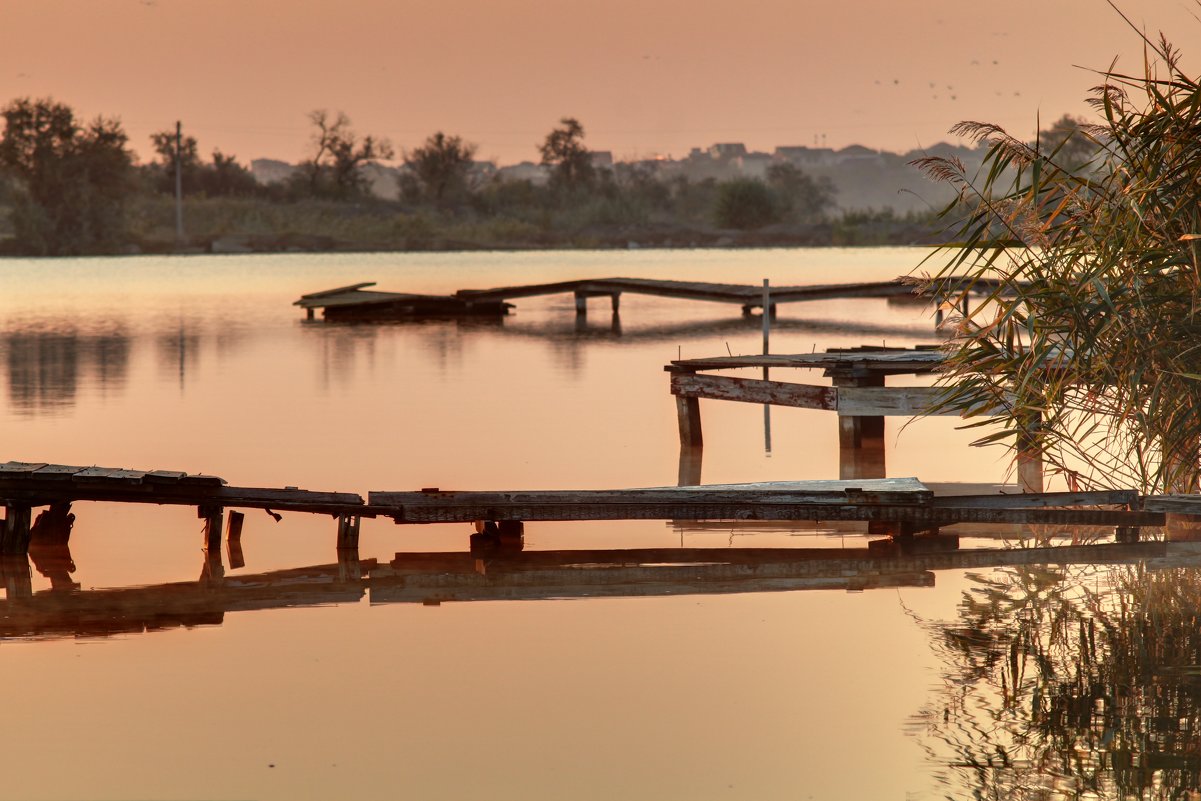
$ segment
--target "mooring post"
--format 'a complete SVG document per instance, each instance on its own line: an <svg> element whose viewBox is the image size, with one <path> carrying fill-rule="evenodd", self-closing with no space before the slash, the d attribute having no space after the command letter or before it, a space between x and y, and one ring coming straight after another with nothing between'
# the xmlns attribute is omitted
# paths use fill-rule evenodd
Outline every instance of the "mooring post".
<svg viewBox="0 0 1201 801"><path fill-rule="evenodd" d="M361 517L348 514L338 515L337 536L337 549L358 549Z"/></svg>
<svg viewBox="0 0 1201 801"><path fill-rule="evenodd" d="M31 505L27 503L7 502L6 507L6 514L3 525L0 529L0 554L24 556L28 551L31 533Z"/></svg>
<svg viewBox="0 0 1201 801"><path fill-rule="evenodd" d="M211 554L216 553L219 559L224 513L223 507L214 505L205 505L198 507L197 516L205 521L203 531L203 548Z"/></svg>

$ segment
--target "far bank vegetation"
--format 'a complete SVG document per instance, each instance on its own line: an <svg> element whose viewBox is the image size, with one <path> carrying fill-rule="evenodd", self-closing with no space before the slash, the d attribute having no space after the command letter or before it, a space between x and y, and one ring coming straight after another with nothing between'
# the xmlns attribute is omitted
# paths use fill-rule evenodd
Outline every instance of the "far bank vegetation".
<svg viewBox="0 0 1201 801"><path fill-rule="evenodd" d="M138 163L118 119L79 120L70 107L50 99L15 99L3 108L4 129L0 144L0 253L42 256L176 251L213 252L312 250L389 250L905 244L936 243L939 229L925 204L901 212L888 205L848 207L841 190L867 181L852 164L837 172L806 169L786 159L774 159L748 175L721 144L702 154L710 174L673 172L656 161L616 162L587 148L585 128L577 119L566 117L533 147L539 161L500 171L492 162L477 160L477 145L447 132L436 131L415 147L397 150L387 138L358 132L344 113L320 110L310 113L310 155L298 165L256 161L256 170L216 148L205 152L196 138L168 127L150 137L154 155L148 163ZM177 236L175 196L177 180L183 196L183 236ZM916 173L901 156L875 154L876 167L890 156L907 175Z"/></svg>

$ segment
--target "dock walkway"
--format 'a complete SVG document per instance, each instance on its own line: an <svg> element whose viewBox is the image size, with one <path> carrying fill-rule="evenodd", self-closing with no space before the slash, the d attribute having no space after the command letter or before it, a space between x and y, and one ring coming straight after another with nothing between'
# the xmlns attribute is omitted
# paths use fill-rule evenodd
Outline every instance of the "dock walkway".
<svg viewBox="0 0 1201 801"><path fill-rule="evenodd" d="M613 313L619 312L621 294L626 293L740 305L746 315L764 307L764 286L753 285L615 277L572 280L568 281L481 289L463 289L448 295L427 295L369 290L376 282L363 282L304 295L292 304L305 309L308 319L314 319L317 309L330 321L392 317L503 315L512 307L511 300L544 295L573 294L578 315L586 315L588 298L609 297ZM887 281L772 287L767 296L770 314L774 314L778 305L783 303L858 298L915 298L914 285L899 278ZM977 280L971 283L945 282L936 289L938 300L965 304L968 294L982 294L995 290L995 283Z"/></svg>
<svg viewBox="0 0 1201 801"><path fill-rule="evenodd" d="M230 487L220 477L159 470L148 471L8 461L0 466L0 501L6 509L0 532L0 554L27 554L35 534L66 540L73 520L69 508L76 500L195 506L204 524L204 548L219 551L226 509L264 509L278 519L281 510L332 515L337 521L337 548L357 549L361 518L386 517L399 524L473 522L479 535L521 539L525 522L596 520L767 520L868 521L870 533L903 537L963 522L989 522L1113 526L1120 540L1136 539L1139 527L1163 525L1165 512L1139 510L1140 498L1133 491L1021 495L938 496L915 478L836 481L808 481L598 490L463 492L429 488L414 492L372 491L366 501L357 493L308 491L294 487L274 488ZM231 541L240 539L243 513L231 510L224 536ZM32 510L49 507L33 521Z"/></svg>

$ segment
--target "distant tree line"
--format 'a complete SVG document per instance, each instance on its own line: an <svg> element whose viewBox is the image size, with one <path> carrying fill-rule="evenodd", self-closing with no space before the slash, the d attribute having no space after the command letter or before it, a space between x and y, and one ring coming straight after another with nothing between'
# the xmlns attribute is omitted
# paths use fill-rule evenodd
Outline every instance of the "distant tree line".
<svg viewBox="0 0 1201 801"><path fill-rule="evenodd" d="M5 126L0 141L0 216L8 207L11 236L3 250L36 255L62 255L119 252L132 242L131 207L164 206L175 193L177 165L183 197L190 203L225 199L266 204L350 203L377 216L392 215L400 246L421 246L442 227L472 225L502 239L532 244L560 242L605 231L653 229L689 231L754 231L776 226L896 224L889 212L838 216L835 187L828 177L812 175L787 161L770 166L763 178L689 180L682 176L663 177L650 163L600 165L585 143L585 128L576 118L564 117L536 146L547 180L502 179L475 159L477 145L439 130L415 148L401 150L395 201L377 197L368 166L398 155L388 139L356 132L346 114L317 109L308 116L312 132L309 154L283 182L263 185L234 157L214 148L206 159L193 135L177 136L173 126L150 136L154 160L138 165L119 121L105 117L82 123L69 107L52 99L14 99L1 110ZM1079 122L1066 116L1042 134L1047 139L1066 139Z"/></svg>

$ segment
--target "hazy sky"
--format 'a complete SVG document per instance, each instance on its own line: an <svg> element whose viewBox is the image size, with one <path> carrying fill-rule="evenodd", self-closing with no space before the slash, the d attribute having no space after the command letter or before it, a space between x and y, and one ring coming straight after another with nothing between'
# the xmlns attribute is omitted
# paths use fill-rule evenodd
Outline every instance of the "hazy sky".
<svg viewBox="0 0 1201 801"><path fill-rule="evenodd" d="M584 124L590 148L612 150L617 157L687 154L689 147L734 140L768 151L778 144L864 145L903 151L948 139L947 129L962 118L997 122L1023 135L1066 112L1084 114L1086 93L1114 57L1131 72L1142 69L1142 43L1104 0L1008 0L1001 4L960 0L690 0L93 0L0 0L0 103L20 96L52 96L87 116L120 116L135 148L145 157L150 133L182 121L206 155L215 146L246 161L262 156L299 160L308 150L308 111L319 108L346 111L358 132L388 137L400 151L439 129L479 143L479 155L510 162L536 158L536 145L563 115L575 116ZM1127 15L1153 33L1164 30L1192 64L1201 45L1195 0L1119 0Z"/></svg>

